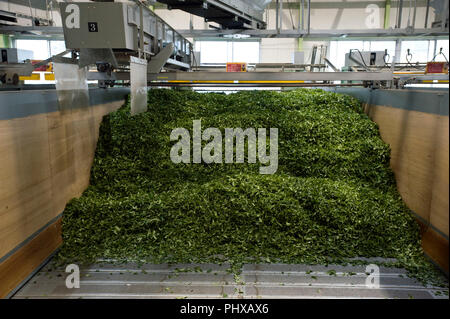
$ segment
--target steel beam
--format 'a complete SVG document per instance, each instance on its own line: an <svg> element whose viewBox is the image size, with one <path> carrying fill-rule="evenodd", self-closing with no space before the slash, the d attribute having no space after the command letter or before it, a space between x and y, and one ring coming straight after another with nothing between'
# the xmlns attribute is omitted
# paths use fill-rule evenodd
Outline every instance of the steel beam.
<svg viewBox="0 0 450 319"><path fill-rule="evenodd" d="M332 38L344 36L349 37L398 37L421 36L425 37L432 36L449 36L449 30L439 28L424 28L411 30L407 28L401 29L383 29L347 30L337 30L333 29L329 30L311 30L309 34L307 30L280 30L280 34L275 30L192 30L188 29L182 30L177 30L179 34L185 37L193 37L197 38L208 37L220 37L224 35L234 35L232 34L247 35L257 38L296 38L300 37L309 38ZM4 26L0 26L0 33L5 34L19 34L27 36L39 36L37 37L56 35L63 37L63 29L60 27L44 27Z"/></svg>
<svg viewBox="0 0 450 319"><path fill-rule="evenodd" d="M225 87L244 88L267 87L317 87L357 87L355 86L361 87L362 85L360 82L359 84L353 83L338 84L322 83L184 83L162 82L152 82L147 85L153 87L203 87L210 88Z"/></svg>
<svg viewBox="0 0 450 319"><path fill-rule="evenodd" d="M198 72L169 72L148 74L147 79L151 81L165 82L170 81L177 81L201 83L213 82L227 82L233 84L239 84L240 81L269 83L274 81L281 82L320 81L389 81L393 80L393 72L205 72L200 71ZM90 72L88 76L88 80L129 80L129 73L125 72L113 72L110 76L106 73L94 72Z"/></svg>
<svg viewBox="0 0 450 319"><path fill-rule="evenodd" d="M41 36L39 37L45 36L58 35L63 37L63 27L45 26L7 26L0 26L0 33L5 34L19 34L23 36Z"/></svg>
<svg viewBox="0 0 450 319"><path fill-rule="evenodd" d="M440 28L415 29L413 30L409 28L399 29L383 29L339 30L332 29L322 30L299 30L295 29L285 30L280 30L279 34L276 30L188 30L179 30L179 33L185 37L192 37L196 38L209 37L221 37L225 35L246 35L257 38L296 38L300 37L307 38L336 38L344 36L347 37L409 37L416 37L420 36L424 37L435 36L448 36L449 32L448 29L444 30Z"/></svg>
<svg viewBox="0 0 450 319"><path fill-rule="evenodd" d="M201 82L210 81L260 81L264 82L277 81L388 81L393 80L393 74L390 72L165 72L167 73L149 74L148 77L148 81L197 81Z"/></svg>

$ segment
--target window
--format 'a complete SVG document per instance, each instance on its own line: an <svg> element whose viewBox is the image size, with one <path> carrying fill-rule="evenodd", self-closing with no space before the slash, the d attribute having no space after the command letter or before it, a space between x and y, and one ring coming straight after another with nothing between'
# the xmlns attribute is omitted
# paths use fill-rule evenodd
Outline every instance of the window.
<svg viewBox="0 0 450 319"><path fill-rule="evenodd" d="M200 64L211 63L224 63L228 62L228 57L230 54L228 51L228 42L224 41L200 41L195 43L196 51L200 51Z"/></svg>
<svg viewBox="0 0 450 319"><path fill-rule="evenodd" d="M200 52L200 64L219 63L236 62L259 63L260 43L256 41L195 41L195 50Z"/></svg>
<svg viewBox="0 0 450 319"><path fill-rule="evenodd" d="M444 62L449 59L449 40L437 40L436 43L436 47L435 54L437 54L435 61L440 62ZM441 48L442 48L442 52L445 56L445 58L442 54L438 54L439 53Z"/></svg>
<svg viewBox="0 0 450 319"><path fill-rule="evenodd" d="M66 42L62 41L52 40L54 41L50 41L50 55L53 56L58 54L66 50L65 43Z"/></svg>
<svg viewBox="0 0 450 319"><path fill-rule="evenodd" d="M420 62L425 62L429 61L433 58L434 46L434 41L425 40L423 41L402 41L401 46L401 51L400 62L403 63L409 62L413 63ZM407 58L408 48L410 51L411 56Z"/></svg>
<svg viewBox="0 0 450 319"><path fill-rule="evenodd" d="M36 60L44 60L50 57L49 49L49 45L47 40L25 40L20 39L16 40L16 48L21 49L28 50L33 52L33 59Z"/></svg>
<svg viewBox="0 0 450 319"><path fill-rule="evenodd" d="M258 63L259 61L259 42L232 42L233 53L232 57L232 61L227 61L230 62L237 62Z"/></svg>
<svg viewBox="0 0 450 319"><path fill-rule="evenodd" d="M15 43L16 43L16 48L21 49L28 50L33 52L33 60L43 60L47 59L51 56L56 55L66 50L65 43L63 40L35 40L17 39Z"/></svg>

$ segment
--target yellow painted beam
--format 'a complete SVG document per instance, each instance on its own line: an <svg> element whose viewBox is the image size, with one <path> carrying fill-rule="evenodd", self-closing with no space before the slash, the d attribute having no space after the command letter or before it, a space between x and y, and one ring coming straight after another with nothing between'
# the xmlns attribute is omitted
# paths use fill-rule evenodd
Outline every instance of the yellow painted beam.
<svg viewBox="0 0 450 319"><path fill-rule="evenodd" d="M40 79L40 74L38 73L34 73L30 76L21 76L18 78L22 81L29 80L35 80L39 81Z"/></svg>
<svg viewBox="0 0 450 319"><path fill-rule="evenodd" d="M53 73L46 73L45 76L45 80L48 81L55 81L55 74Z"/></svg>

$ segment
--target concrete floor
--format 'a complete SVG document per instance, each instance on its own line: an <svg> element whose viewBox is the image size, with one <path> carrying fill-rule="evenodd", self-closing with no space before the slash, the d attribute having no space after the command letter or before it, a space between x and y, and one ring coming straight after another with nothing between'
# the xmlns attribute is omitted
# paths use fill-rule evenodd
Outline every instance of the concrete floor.
<svg viewBox="0 0 450 319"><path fill-rule="evenodd" d="M140 267L133 263L120 265L108 263L92 265L88 267L80 268L80 288L68 289L64 283L68 275L63 268L57 268L51 260L15 294L12 298L408 298L422 299L439 298L448 299L448 290L436 287L425 287L414 279L407 277L404 269L380 267L380 288L368 288L365 283L367 276L365 266L345 266L335 265L321 266L274 264L253 264L245 265L240 276L235 276L227 272L228 266L211 264L192 265L180 264L170 266L166 264L145 264Z"/></svg>

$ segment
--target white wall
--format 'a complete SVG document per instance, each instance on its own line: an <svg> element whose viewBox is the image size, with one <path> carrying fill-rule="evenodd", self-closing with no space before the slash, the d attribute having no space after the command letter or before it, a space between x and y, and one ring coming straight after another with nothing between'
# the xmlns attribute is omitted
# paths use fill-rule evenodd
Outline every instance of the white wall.
<svg viewBox="0 0 450 319"><path fill-rule="evenodd" d="M338 29L342 30L357 29L380 28L384 28L384 1L371 1L349 0L340 1L320 0L314 0L311 10L311 30L334 30ZM288 63L292 62L293 52L298 50L298 39L263 38L261 41L260 63L272 63L279 62ZM176 29L189 29L190 15L179 10L156 9L155 12ZM298 27L300 9L290 9L286 8L287 0L284 0L284 6L282 20L282 29L286 30ZM304 39L303 44L303 49L305 53L305 63L309 63L313 45L329 45L329 41L311 40ZM425 19L425 1L418 0L418 6L416 14L416 28L423 28ZM264 16L268 24L267 28L272 30L276 28L276 9L267 9ZM407 27L408 15L412 22L413 10L409 11L409 1L404 1L404 5L402 17L402 27ZM396 23L397 5L398 1L392 1L390 19L390 26L394 27ZM202 18L194 17L193 22L194 29L206 29L207 25ZM373 23L368 17L373 12L365 7L375 4L379 7L378 14L373 15L376 18ZM434 11L430 7L429 20L429 26L434 20ZM330 5L336 8L322 8ZM305 7L305 20L308 11ZM306 20L304 24L306 29L307 24ZM365 23L368 19L369 24Z"/></svg>

